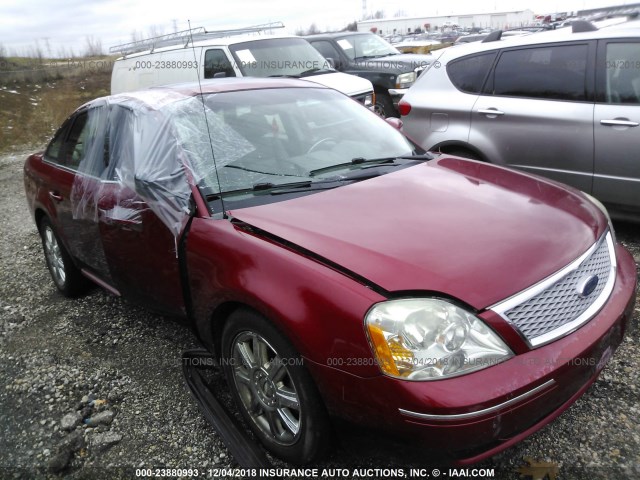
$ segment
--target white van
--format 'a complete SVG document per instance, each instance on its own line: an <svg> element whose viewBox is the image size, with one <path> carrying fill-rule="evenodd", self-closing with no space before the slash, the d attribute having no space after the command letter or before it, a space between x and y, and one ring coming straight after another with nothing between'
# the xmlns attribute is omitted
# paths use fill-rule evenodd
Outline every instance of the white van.
<svg viewBox="0 0 640 480"><path fill-rule="evenodd" d="M278 76L302 78L334 89L346 94L368 107L375 105L373 86L369 80L335 71L330 63L304 39L297 36L261 34L274 28L283 28L282 23L278 23L240 29L209 32L202 28L184 31L112 47L109 52L123 55L114 62L111 84L111 94L143 89L153 86L232 76L274 77Z"/></svg>

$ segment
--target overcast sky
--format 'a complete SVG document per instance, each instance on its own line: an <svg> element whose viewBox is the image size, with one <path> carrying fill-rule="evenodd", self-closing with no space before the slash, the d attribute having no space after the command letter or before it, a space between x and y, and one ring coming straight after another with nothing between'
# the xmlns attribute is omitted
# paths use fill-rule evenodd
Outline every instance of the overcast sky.
<svg viewBox="0 0 640 480"><path fill-rule="evenodd" d="M37 42L45 56L64 56L71 47L76 54L85 53L88 35L100 40L105 51L113 45L130 41L134 30L147 37L152 27L161 33L171 33L175 26L180 30L188 28L187 19L191 20L192 27L204 26L209 30L250 25L280 20L286 25L288 33L294 33L296 29L305 28L314 23L321 29L339 29L351 22L362 18L363 0L271 0L220 0L205 2L189 0L141 0L134 3L123 0L0 0L0 42L8 53L28 54ZM481 3L473 0L449 0L428 3L424 0L366 0L368 13L383 10L390 17L400 10L410 16L421 16L531 9L537 14L568 11L634 2L599 0L495 0Z"/></svg>

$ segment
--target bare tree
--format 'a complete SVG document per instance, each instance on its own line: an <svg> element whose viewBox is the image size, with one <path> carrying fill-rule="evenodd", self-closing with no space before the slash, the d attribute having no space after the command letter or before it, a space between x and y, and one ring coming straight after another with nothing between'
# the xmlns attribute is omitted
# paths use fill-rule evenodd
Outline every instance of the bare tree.
<svg viewBox="0 0 640 480"><path fill-rule="evenodd" d="M156 25L152 25L149 27L148 34L149 32L149 37L156 37L160 36L164 34L164 30L162 26Z"/></svg>
<svg viewBox="0 0 640 480"><path fill-rule="evenodd" d="M407 16L407 14L405 10L400 9L394 13L394 17L396 18L405 17Z"/></svg>
<svg viewBox="0 0 640 480"><path fill-rule="evenodd" d="M366 20L377 19L381 19L385 18L385 14L384 10L377 10L376 12L372 14L366 15L364 19Z"/></svg>
<svg viewBox="0 0 640 480"><path fill-rule="evenodd" d="M143 37L141 33L136 30L133 30L131 33L131 42L137 42L143 39Z"/></svg>
<svg viewBox="0 0 640 480"><path fill-rule="evenodd" d="M312 23L307 29L303 29L301 28L296 30L295 33L298 36L310 35L319 33L321 32L319 28L317 27L316 23Z"/></svg>
<svg viewBox="0 0 640 480"><path fill-rule="evenodd" d="M52 49L50 44L49 37L44 37L43 40L44 40L45 48L47 53L47 57L50 58L53 56L52 53Z"/></svg>
<svg viewBox="0 0 640 480"><path fill-rule="evenodd" d="M345 27L340 31L357 31L357 21L354 21L350 23Z"/></svg>
<svg viewBox="0 0 640 480"><path fill-rule="evenodd" d="M29 48L27 56L32 58L36 60L36 63L40 64L41 66L44 62L44 56L42 48L38 40L35 40L35 45Z"/></svg>
<svg viewBox="0 0 640 480"><path fill-rule="evenodd" d="M0 46L0 60L4 60L6 56L6 52L5 48L1 43Z"/></svg>
<svg viewBox="0 0 640 480"><path fill-rule="evenodd" d="M101 40L96 38L92 36L86 36L86 45L85 52L84 56L88 57L101 56L104 54Z"/></svg>

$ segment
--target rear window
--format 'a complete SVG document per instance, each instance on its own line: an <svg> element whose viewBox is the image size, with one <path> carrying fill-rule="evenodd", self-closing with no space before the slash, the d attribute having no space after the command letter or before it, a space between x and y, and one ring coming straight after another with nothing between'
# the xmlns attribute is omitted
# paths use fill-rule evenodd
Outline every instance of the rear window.
<svg viewBox="0 0 640 480"><path fill-rule="evenodd" d="M569 45L567 46L547 46L506 51L500 57L495 69L493 93L498 95L560 100L583 101L587 100L586 77L588 45Z"/></svg>
<svg viewBox="0 0 640 480"><path fill-rule="evenodd" d="M447 72L451 80L455 87L464 92L471 93L480 93L486 77L496 56L496 51L484 54L471 56L462 58L448 64L447 68Z"/></svg>

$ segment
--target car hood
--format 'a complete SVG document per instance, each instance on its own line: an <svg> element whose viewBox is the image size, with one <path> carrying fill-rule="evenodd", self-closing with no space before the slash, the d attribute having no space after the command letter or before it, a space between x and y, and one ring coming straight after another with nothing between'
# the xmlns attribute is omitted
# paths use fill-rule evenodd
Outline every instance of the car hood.
<svg viewBox="0 0 640 480"><path fill-rule="evenodd" d="M588 249L607 228L606 217L583 195L545 179L478 162L449 157L432 161L346 186L290 200L230 212L233 217L305 249L364 278L389 292L437 292L452 296L480 310L500 301L538 282L573 261Z"/></svg>
<svg viewBox="0 0 640 480"><path fill-rule="evenodd" d="M335 89L349 96L353 96L373 92L373 86L370 81L360 77L339 72L332 73L326 73L315 75L307 76L302 79L305 80Z"/></svg>

